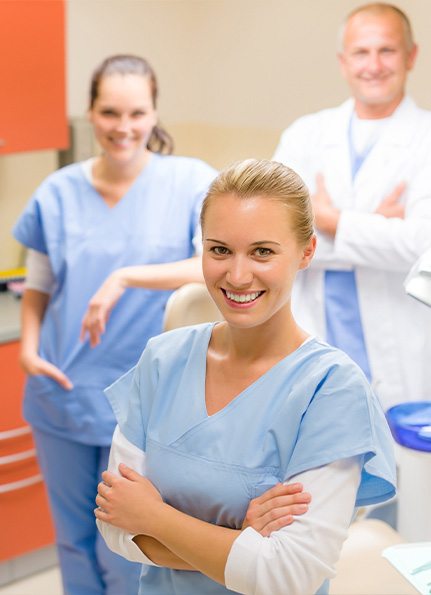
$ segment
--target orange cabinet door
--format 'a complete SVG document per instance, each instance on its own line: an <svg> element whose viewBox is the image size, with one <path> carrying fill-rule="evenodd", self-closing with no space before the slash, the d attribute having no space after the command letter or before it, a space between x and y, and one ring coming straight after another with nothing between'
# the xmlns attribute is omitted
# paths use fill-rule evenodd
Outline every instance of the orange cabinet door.
<svg viewBox="0 0 431 595"><path fill-rule="evenodd" d="M22 399L25 376L18 364L19 342L15 341L0 345L0 372L2 381L0 428L0 525L3 537L0 541L0 562L54 543L54 531L45 489L37 462L30 429L23 419L21 413Z"/></svg>
<svg viewBox="0 0 431 595"><path fill-rule="evenodd" d="M43 149L66 148L68 143L68 132L65 102L65 0L2 0L0 6L0 154Z"/></svg>

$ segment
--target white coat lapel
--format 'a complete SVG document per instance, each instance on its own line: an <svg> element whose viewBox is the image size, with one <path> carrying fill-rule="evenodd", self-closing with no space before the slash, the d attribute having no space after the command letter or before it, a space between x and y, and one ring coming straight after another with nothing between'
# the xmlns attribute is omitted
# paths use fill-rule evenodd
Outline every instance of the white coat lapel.
<svg viewBox="0 0 431 595"><path fill-rule="evenodd" d="M392 191L398 183L406 179L405 164L409 162L406 157L412 138L414 127L413 123L417 109L413 101L409 98L405 98L388 122L380 137L370 152L356 176L354 182L355 206L358 210L369 212L374 211L383 199Z"/></svg>
<svg viewBox="0 0 431 595"><path fill-rule="evenodd" d="M334 110L329 111L326 119L323 123L322 138L322 173L324 174L326 187L335 206L339 208L345 208L351 206L352 190L350 156L348 140L348 128L353 109L353 100L349 99L338 108Z"/></svg>

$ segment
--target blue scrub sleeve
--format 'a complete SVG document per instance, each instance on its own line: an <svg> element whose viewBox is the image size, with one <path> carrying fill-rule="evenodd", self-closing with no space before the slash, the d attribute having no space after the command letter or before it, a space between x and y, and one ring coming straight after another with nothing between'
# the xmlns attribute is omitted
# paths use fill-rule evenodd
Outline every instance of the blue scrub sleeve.
<svg viewBox="0 0 431 595"><path fill-rule="evenodd" d="M137 365L118 379L104 391L111 405L121 432L128 440L140 449L145 452L146 448L146 430L150 407L155 393L156 381L156 372L152 362L150 339Z"/></svg>
<svg viewBox="0 0 431 595"><path fill-rule="evenodd" d="M396 489L396 474L391 433L380 405L362 373L353 371L352 367L339 366L325 380L314 396L302 419L296 445L288 466L287 477L291 477L301 472L352 456L362 455L363 461L361 480L357 495L356 506L362 506L384 501L394 496Z"/></svg>
<svg viewBox="0 0 431 595"><path fill-rule="evenodd" d="M29 248L36 250L45 254L47 254L47 248L43 221L40 204L36 196L33 196L26 208L18 220L13 229L13 235L17 241Z"/></svg>

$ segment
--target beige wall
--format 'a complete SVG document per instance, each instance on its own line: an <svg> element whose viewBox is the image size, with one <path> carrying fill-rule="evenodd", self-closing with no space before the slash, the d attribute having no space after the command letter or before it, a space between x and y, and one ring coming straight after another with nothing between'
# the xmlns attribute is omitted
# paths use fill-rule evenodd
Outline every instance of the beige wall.
<svg viewBox="0 0 431 595"><path fill-rule="evenodd" d="M94 66L108 54L120 52L134 52L148 57L158 73L160 89L159 111L161 119L174 136L178 153L200 156L218 168L233 160L250 156L270 157L282 129L299 115L341 102L349 93L339 75L335 55L335 39L339 21L348 11L363 3L350 0L69 0L67 37L68 57L68 111L71 116L82 116L86 111L88 79ZM34 186L56 165L52 152L0 157L0 235L1 241L0 268L14 264L19 256L18 246L8 239L10 227ZM431 4L430 0L400 0L396 3L410 15L421 49L416 68L410 79L409 90L421 106L431 108L430 78L431 64L431 38L429 31Z"/></svg>

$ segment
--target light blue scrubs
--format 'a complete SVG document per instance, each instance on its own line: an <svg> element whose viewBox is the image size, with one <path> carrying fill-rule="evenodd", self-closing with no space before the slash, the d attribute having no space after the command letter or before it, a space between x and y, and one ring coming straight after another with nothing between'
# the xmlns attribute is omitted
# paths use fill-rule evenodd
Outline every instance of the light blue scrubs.
<svg viewBox="0 0 431 595"><path fill-rule="evenodd" d="M391 435L379 404L360 369L342 352L314 338L278 363L215 415L208 416L205 404L206 355L213 324L205 324L175 330L150 340L137 366L105 391L116 415L120 429L127 439L146 453L147 474L167 503L188 514L211 523L240 529L249 502L275 484L304 471L352 456L363 455L362 475L356 502L357 506L386 500L395 494L395 473ZM215 595L230 591L200 573L143 566L139 593L155 595Z"/></svg>
<svg viewBox="0 0 431 595"><path fill-rule="evenodd" d="M55 279L55 286L43 320L39 354L60 368L72 381L74 389L66 392L55 381L43 376L29 377L25 390L24 416L37 432L37 442L58 530L65 537L59 545L61 558L68 559L62 568L67 595L83 595L105 593L86 571L86 559L94 556L94 543L97 533L92 513L86 532L76 524L85 522L58 500L58 485L63 485L65 472L72 475L67 495L70 500L80 501L84 483L93 475L92 493L96 493L98 461L106 458L115 424L114 416L102 390L136 363L149 337L161 332L164 307L171 292L139 289L128 289L112 312L101 344L94 349L79 340L81 322L91 297L110 273L123 266L169 262L188 258L194 254L193 239L198 222L202 198L217 172L203 162L195 159L153 154L146 167L126 194L113 208L109 208L85 176L82 164L67 166L48 177L36 191L14 229L14 237L27 247L48 255ZM82 469L81 448L84 444L98 449L97 454L88 458L88 469ZM85 591L81 587L89 578ZM80 587L74 587L78 576ZM76 444L76 456L71 453ZM53 438L58 441L52 449Z"/></svg>
<svg viewBox="0 0 431 595"><path fill-rule="evenodd" d="M357 289L355 271L326 270L324 279L326 331L326 340L331 344L345 351L362 369L370 382L372 378L363 331ZM351 176L353 181L362 165L373 148L374 144L369 144L360 154L355 151L352 132L353 113L349 123L348 134L351 168Z"/></svg>

